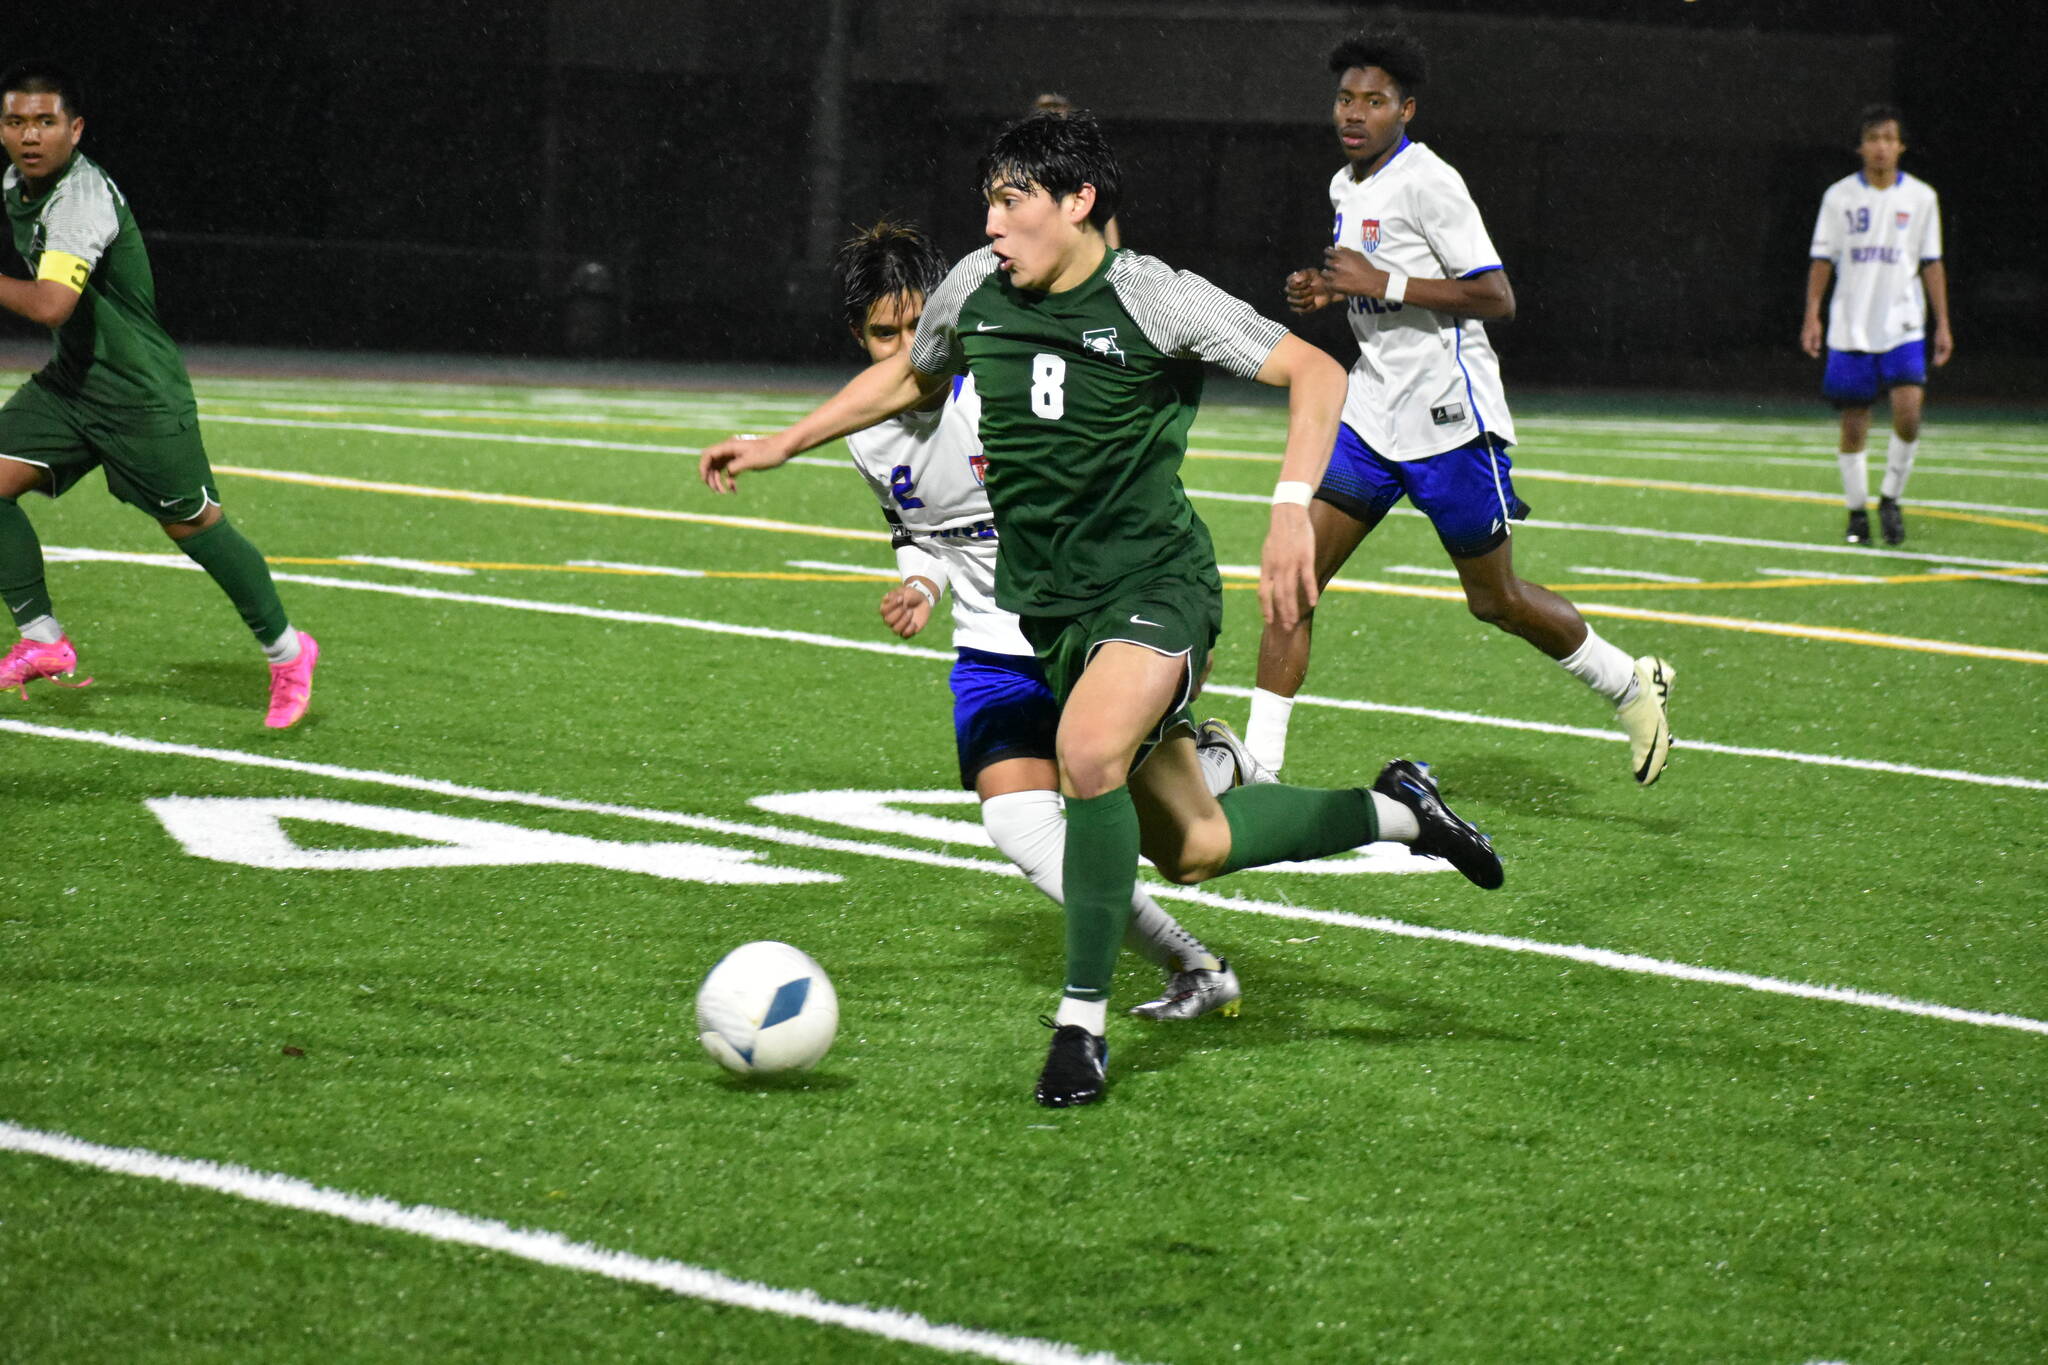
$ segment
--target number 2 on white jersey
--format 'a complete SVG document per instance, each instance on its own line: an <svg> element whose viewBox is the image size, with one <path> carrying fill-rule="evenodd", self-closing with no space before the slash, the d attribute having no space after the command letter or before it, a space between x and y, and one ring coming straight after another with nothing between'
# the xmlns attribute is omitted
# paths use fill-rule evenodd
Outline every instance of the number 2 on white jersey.
<svg viewBox="0 0 2048 1365"><path fill-rule="evenodd" d="M1063 388L1066 366L1064 359L1056 355L1041 353L1034 356L1030 397L1032 410L1037 416L1049 420L1058 420L1064 416L1064 395Z"/></svg>

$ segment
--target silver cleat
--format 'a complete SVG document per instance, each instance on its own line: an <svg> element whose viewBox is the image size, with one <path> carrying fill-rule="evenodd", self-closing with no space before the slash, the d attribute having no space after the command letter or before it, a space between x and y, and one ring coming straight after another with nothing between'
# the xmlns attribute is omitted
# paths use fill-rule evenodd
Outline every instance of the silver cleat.
<svg viewBox="0 0 2048 1365"><path fill-rule="evenodd" d="M1239 1014L1242 991L1238 976L1225 960L1219 960L1219 968L1183 970L1170 975L1162 996L1129 1009L1130 1015L1155 1020L1184 1020L1215 1012L1231 1018Z"/></svg>

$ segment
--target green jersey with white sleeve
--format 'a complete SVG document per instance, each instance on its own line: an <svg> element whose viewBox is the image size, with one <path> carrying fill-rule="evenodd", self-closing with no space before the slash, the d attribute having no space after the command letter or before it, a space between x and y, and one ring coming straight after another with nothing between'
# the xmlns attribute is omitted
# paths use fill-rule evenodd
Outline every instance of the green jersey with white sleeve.
<svg viewBox="0 0 2048 1365"><path fill-rule="evenodd" d="M1084 283L1053 294L1012 287L990 248L961 259L927 302L911 354L913 368L928 375L970 372L982 399L981 440L988 462L986 486L1002 541L995 594L1002 607L1028 616L1077 616L1162 573L1179 572L1216 581L1213 547L1178 478L1202 390L1204 361L1244 378L1254 377L1288 330L1204 279L1128 250L1111 251Z"/></svg>
<svg viewBox="0 0 2048 1365"><path fill-rule="evenodd" d="M46 257L66 262L61 280L81 294L69 319L54 331L55 355L35 378L42 387L88 409L111 428L137 434L171 434L194 422L195 403L184 361L157 317L153 274L143 238L124 196L103 169L83 154L75 153L55 184L33 199L20 172L9 166L0 187L15 246L34 274L45 274Z"/></svg>

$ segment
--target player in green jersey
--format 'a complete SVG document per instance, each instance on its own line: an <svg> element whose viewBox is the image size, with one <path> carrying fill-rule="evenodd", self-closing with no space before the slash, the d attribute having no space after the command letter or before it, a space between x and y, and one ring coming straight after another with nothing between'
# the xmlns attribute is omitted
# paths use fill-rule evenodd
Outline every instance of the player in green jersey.
<svg viewBox="0 0 2048 1365"><path fill-rule="evenodd" d="M1004 132L982 164L990 246L960 261L928 301L911 351L877 363L796 425L769 437L730 439L703 452L699 474L719 490L740 470L772 467L803 451L917 405L964 368L980 390L988 492L1001 537L996 600L1017 614L1062 703L1055 749L1066 806L1067 977L1036 1099L1052 1107L1094 1102L1104 1093L1106 1001L1141 851L1170 880L1186 884L1269 863L1317 858L1386 837L1448 859L1479 886L1500 886L1501 866L1486 838L1446 808L1424 767L1403 760L1387 765L1372 789L1316 790L1263 782L1212 796L1200 772L1189 706L1221 625L1221 587L1209 538L1177 478L1207 363L1289 390L1289 431L1263 555L1259 596L1264 616L1291 625L1315 599L1314 548L1306 504L1333 440L1346 380L1334 360L1199 277L1106 245L1100 227L1116 212L1121 172L1093 119L1034 116Z"/></svg>
<svg viewBox="0 0 2048 1365"><path fill-rule="evenodd" d="M180 353L157 319L149 257L127 202L103 170L76 150L84 127L76 83L54 65L27 62L0 76L0 135L10 162L0 189L15 246L30 268L30 281L0 277L0 307L54 332L55 356L0 408L0 591L22 638L0 661L0 689L21 689L38 678L60 682L76 673L77 654L52 611L40 542L18 500L25 492L60 496L96 467L104 469L110 493L148 514L228 595L271 663L268 727L289 728L306 713L319 648L313 637L290 626L263 556L223 515L197 423L196 405Z"/></svg>

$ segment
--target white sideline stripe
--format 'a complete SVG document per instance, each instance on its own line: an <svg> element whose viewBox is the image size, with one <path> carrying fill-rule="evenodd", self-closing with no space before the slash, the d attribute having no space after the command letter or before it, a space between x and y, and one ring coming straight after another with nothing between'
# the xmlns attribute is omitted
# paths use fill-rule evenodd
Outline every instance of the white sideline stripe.
<svg viewBox="0 0 2048 1365"><path fill-rule="evenodd" d="M1817 570L1761 567L1754 570L1758 575L1797 578L1815 578L1858 583L1876 583L1885 581L1881 576L1846 574Z"/></svg>
<svg viewBox="0 0 2048 1365"><path fill-rule="evenodd" d="M1674 583L1698 583L1704 581L1698 577L1668 574L1649 571L1606 567L1567 565L1567 572L1574 574L1614 577L1632 580L1669 582Z"/></svg>
<svg viewBox="0 0 2048 1365"><path fill-rule="evenodd" d="M1014 877L1021 875L1015 865L842 839L829 839L775 826L748 825L673 812L519 792L472 788L446 781L137 738L119 734L0 720L0 729L34 737L90 743L139 753L189 758L352 781L496 803L610 816L746 836L789 846L843 852ZM2048 1034L2048 1022L2014 1015L1967 1010L1854 989L1812 985L1668 961L1610 950L1435 928L1380 918L1221 895L1157 881L1146 881L1153 895L1250 913L1571 960L1623 972L1669 977L1938 1018L1954 1022Z"/></svg>
<svg viewBox="0 0 2048 1365"><path fill-rule="evenodd" d="M424 428L360 422L324 422L219 414L210 414L205 421L215 423L420 437L493 443L683 455L701 455L700 447L611 441L563 436L543 436L503 432L476 432L439 428Z"/></svg>
<svg viewBox="0 0 2048 1365"><path fill-rule="evenodd" d="M1893 762L1729 744L1681 737L1673 740L1672 748L1734 756L1780 760L1813 766L1834 767L1960 782L1977 785L2048 791L2048 780L2012 775L1981 774L1965 770L1929 768ZM1296 697L1296 704L1363 712L1404 715L1430 720L1622 743L1628 737L1616 731L1482 715L1474 713L1303 694ZM1203 693L1251 699L1252 689L1210 682Z"/></svg>
<svg viewBox="0 0 2048 1365"><path fill-rule="evenodd" d="M1789 638L1810 639L1962 657L1981 658L2040 665L2048 663L2048 653L1871 632L1855 628L1808 625L1749 618L1670 611L1579 600L1576 604L1582 614L1724 630ZM1329 586L1384 595L1457 602L1465 601L1463 590L1338 577L1331 580ZM1218 564L1218 572L1225 577L1258 579L1260 571L1256 566Z"/></svg>
<svg viewBox="0 0 2048 1365"><path fill-rule="evenodd" d="M586 567L615 569L651 575L685 578L702 578L706 576L706 571L694 569L659 566L621 562L585 559L567 561L567 567Z"/></svg>
<svg viewBox="0 0 2048 1365"><path fill-rule="evenodd" d="M1847 1004L1974 1025L2048 1035L2048 1021L2021 1016L1967 1010L1850 988L1814 985L1669 961L1582 945L1562 945L1499 935L1436 928L1376 917L1287 906L1180 887L1147 885L1154 895L1266 916L1356 928L1409 938L1434 940L1562 959L1622 972L1651 975L1820 1001Z"/></svg>
<svg viewBox="0 0 2048 1365"><path fill-rule="evenodd" d="M464 567L398 557L388 557L352 554L338 557L350 563L390 568L446 576L474 576L475 570Z"/></svg>
<svg viewBox="0 0 2048 1365"><path fill-rule="evenodd" d="M891 533L746 517L476 491L276 469L215 463L216 472L246 476L269 481L356 491L387 493L496 505L811 534L829 537L887 542ZM1939 553L1761 539L1628 526L1532 519L1517 524L1517 529L1563 529L1693 543L1849 555L1865 561L1875 558L1984 568L2048 569L2048 561L1988 559ZM1270 496L1186 488L1188 497L1266 506ZM790 462L835 467L847 466L847 461L806 456ZM1394 515L1422 518L1425 514L1405 506L1392 509Z"/></svg>
<svg viewBox="0 0 2048 1365"><path fill-rule="evenodd" d="M912 645L846 639L832 636L571 605L273 571L276 580L418 598L487 605L559 615L657 625L951 663L954 654ZM1721 744L1697 739L1675 738L1673 748L1948 780L1980 785L2048 790L2048 780L1921 767L1878 760ZM1626 737L1613 731L1437 709L1303 695L1296 704L1366 712L1407 715L1455 723L1619 742ZM89 550L46 546L45 556L49 563L105 561L148 565L197 572L200 567L181 555ZM1249 699L1251 690L1211 682L1204 692ZM1437 590L1416 588L1408 592L1427 593Z"/></svg>
<svg viewBox="0 0 2048 1365"><path fill-rule="evenodd" d="M520 1228L430 1205L414 1205L317 1186L294 1176L221 1163L170 1156L137 1148L117 1148L0 1121L0 1148L113 1173L208 1190L255 1203L330 1217L354 1224L500 1253L534 1263L661 1289L678 1296L832 1326L924 1347L1024 1365L1122 1365L1117 1357L1039 1338L1015 1337L930 1320L907 1311L828 1301L808 1290L780 1289L672 1260L649 1258L571 1240L555 1232Z"/></svg>
<svg viewBox="0 0 2048 1365"><path fill-rule="evenodd" d="M485 432L348 421L315 421L210 413L205 420L215 423L485 442L492 443L689 456L701 455L702 447L501 432ZM1659 480L1657 489L1674 492L1760 494L1802 501L1825 502L1839 500L1839 493ZM1524 467L1516 472L1533 481L1564 481L1600 486L1638 486L1642 481L1626 477ZM1959 502L1920 501L1923 506L1954 510L2043 515L2045 510ZM1261 458L1277 463L1280 457L1272 452L1209 450L1202 453ZM1269 495L1199 494L1190 488L1190 495L1256 502L1270 501ZM837 466L847 462L826 457L796 457L801 463Z"/></svg>

